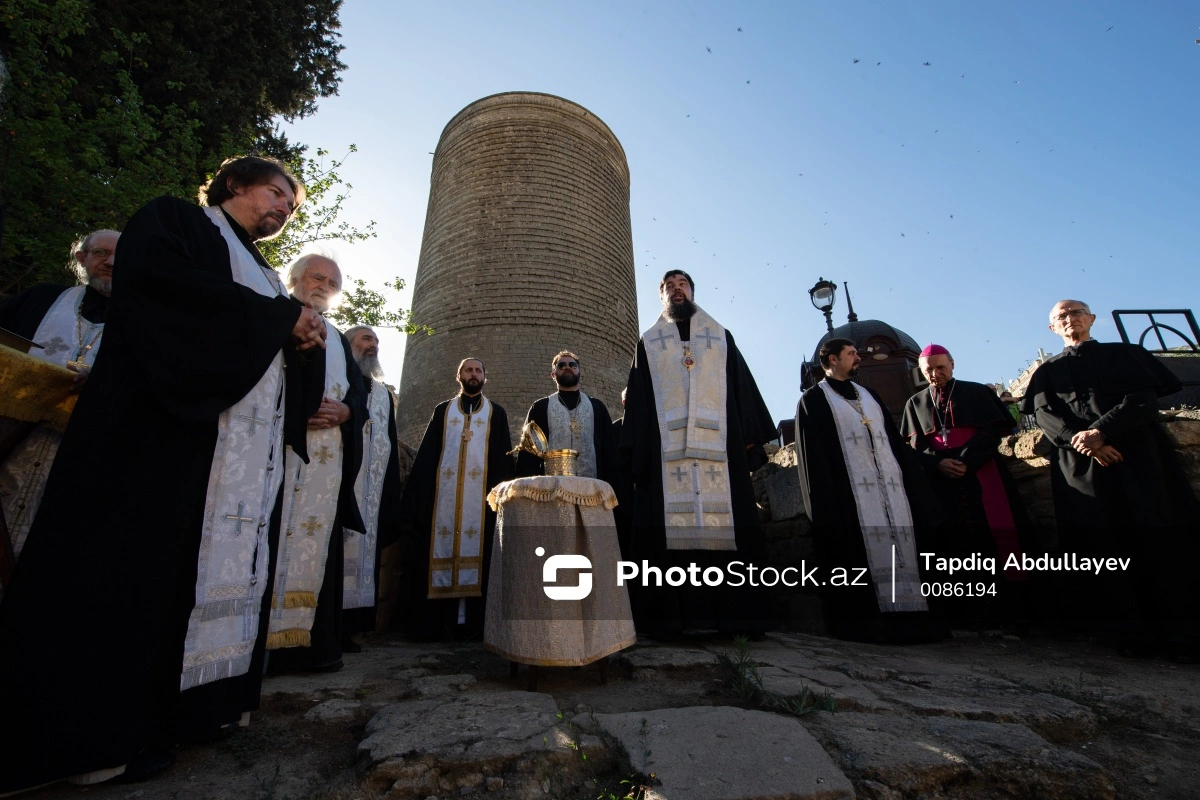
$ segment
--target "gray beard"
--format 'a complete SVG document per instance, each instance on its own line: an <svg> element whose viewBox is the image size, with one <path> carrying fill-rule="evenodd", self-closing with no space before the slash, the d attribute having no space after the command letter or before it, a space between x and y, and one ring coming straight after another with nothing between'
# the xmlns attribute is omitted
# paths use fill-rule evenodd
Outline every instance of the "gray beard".
<svg viewBox="0 0 1200 800"><path fill-rule="evenodd" d="M666 318L672 322L679 322L690 319L695 315L697 308L693 301L685 300L679 303L668 303L665 309Z"/></svg>
<svg viewBox="0 0 1200 800"><path fill-rule="evenodd" d="M377 381L382 381L384 377L384 372L377 356L364 354L364 355L354 358L363 375Z"/></svg>
<svg viewBox="0 0 1200 800"><path fill-rule="evenodd" d="M87 285L99 293L107 297L111 296L112 284L112 277L107 277L96 276L89 278Z"/></svg>

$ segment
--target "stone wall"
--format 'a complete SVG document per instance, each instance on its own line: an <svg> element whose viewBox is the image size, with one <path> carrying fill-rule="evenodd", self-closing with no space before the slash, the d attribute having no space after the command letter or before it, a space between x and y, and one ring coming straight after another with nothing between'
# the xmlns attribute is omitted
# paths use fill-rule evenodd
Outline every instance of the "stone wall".
<svg viewBox="0 0 1200 800"><path fill-rule="evenodd" d="M456 393L455 368L465 356L481 357L488 369L487 395L507 410L514 440L531 402L554 391L549 361L559 349L571 349L581 358L584 391L604 402L616 417L638 335L629 203L629 174L622 146L605 124L583 107L555 96L532 93L507 93L484 98L464 108L445 127L435 153L425 228L413 295L413 318L435 329L434 336L418 334L408 338L400 391L398 430L401 440L419 444L434 406Z"/></svg>
<svg viewBox="0 0 1200 800"><path fill-rule="evenodd" d="M798 567L805 558L811 569L815 557L809 522L803 513L796 462L795 444L777 450L771 449L770 462L754 473L753 480L766 542L766 564L780 569L790 566ZM1013 478L1033 525L1033 536L1039 547L1049 547L1057 540L1048 455L1053 447L1038 429L1006 438L1000 445L1003 460ZM1163 425L1174 444L1180 462L1196 494L1200 497L1200 412L1189 410L1180 412L1163 412ZM814 589L776 587L775 598L781 607L786 629L812 633L823 632L820 601Z"/></svg>

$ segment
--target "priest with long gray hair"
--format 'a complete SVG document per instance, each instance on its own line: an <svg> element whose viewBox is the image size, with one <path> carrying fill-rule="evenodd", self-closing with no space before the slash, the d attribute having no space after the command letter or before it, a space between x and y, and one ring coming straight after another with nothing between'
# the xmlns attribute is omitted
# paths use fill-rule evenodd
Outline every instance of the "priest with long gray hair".
<svg viewBox="0 0 1200 800"><path fill-rule="evenodd" d="M353 489L362 459L362 431L366 418L366 390L349 341L326 319L328 347L315 357L323 362L324 392L320 406L307 423L307 448L311 459L306 463L290 448L286 451L281 536L275 555L276 579L272 588L271 615L266 646L271 653L267 668L272 672L299 671L334 671L342 667L343 538L360 539L364 528ZM295 299L325 315L340 296L343 278L337 262L320 254L305 254L294 261L287 270L286 285Z"/></svg>
<svg viewBox="0 0 1200 800"><path fill-rule="evenodd" d="M379 340L374 330L366 325L358 325L345 331L355 359L364 377L367 391L367 419L362 431L363 462L354 487L364 525L361 535L347 535L344 542L343 633L342 647L345 652L356 652L362 647L350 637L354 634L387 626L389 609L377 609L377 604L382 603L385 590L394 591L391 574L382 574L383 552L399 539L398 512L402 488L400 475L399 452L393 394L384 381L384 372L379 360Z"/></svg>

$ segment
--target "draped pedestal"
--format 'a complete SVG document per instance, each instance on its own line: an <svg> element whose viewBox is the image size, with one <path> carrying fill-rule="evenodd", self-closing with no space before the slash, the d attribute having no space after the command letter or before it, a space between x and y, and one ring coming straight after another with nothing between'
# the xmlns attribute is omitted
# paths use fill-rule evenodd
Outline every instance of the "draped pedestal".
<svg viewBox="0 0 1200 800"><path fill-rule="evenodd" d="M617 585L617 563L620 557L613 514L617 499L610 485L597 479L571 476L535 476L508 481L493 488L487 500L497 512L495 544L491 556L484 640L486 648L512 661L537 666L583 666L637 643L626 588Z"/></svg>

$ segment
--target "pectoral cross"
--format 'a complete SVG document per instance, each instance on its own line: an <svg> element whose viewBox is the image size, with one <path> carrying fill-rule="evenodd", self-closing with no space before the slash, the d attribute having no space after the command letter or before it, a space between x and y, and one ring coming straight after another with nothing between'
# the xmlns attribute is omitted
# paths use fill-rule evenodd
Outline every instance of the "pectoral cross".
<svg viewBox="0 0 1200 800"><path fill-rule="evenodd" d="M569 428L573 437L579 436L582 430L582 426L578 419L572 417L569 424Z"/></svg>
<svg viewBox="0 0 1200 800"><path fill-rule="evenodd" d="M461 436L461 440L466 443L470 442L473 436L474 432L469 426L465 426Z"/></svg>

